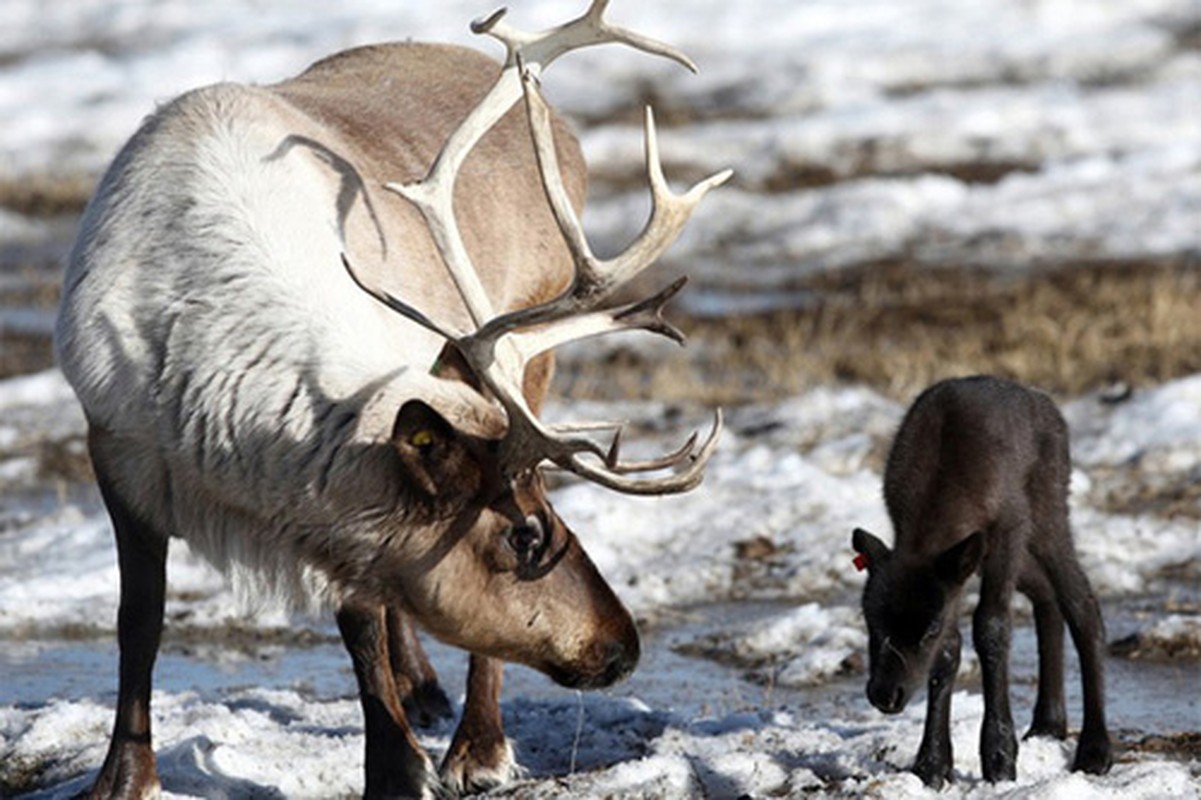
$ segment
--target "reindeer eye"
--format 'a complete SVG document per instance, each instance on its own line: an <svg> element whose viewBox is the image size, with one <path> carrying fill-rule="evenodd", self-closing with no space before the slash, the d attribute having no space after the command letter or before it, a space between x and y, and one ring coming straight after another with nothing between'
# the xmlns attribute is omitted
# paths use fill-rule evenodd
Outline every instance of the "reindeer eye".
<svg viewBox="0 0 1201 800"><path fill-rule="evenodd" d="M939 618L935 618L924 632L922 638L922 642L927 642L940 634L942 629L942 620Z"/></svg>
<svg viewBox="0 0 1201 800"><path fill-rule="evenodd" d="M509 528L507 540L509 546L523 566L530 566L537 563L544 548L545 540L545 532L540 520L535 516L529 516L523 523Z"/></svg>
<svg viewBox="0 0 1201 800"><path fill-rule="evenodd" d="M409 440L410 444L415 447L423 449L427 448L433 444L434 438L431 431L423 428L413 433Z"/></svg>

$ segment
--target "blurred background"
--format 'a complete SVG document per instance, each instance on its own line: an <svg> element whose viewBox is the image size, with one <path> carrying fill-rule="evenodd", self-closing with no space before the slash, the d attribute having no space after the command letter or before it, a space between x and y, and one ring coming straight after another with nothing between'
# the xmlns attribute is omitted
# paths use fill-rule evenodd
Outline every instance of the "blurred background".
<svg viewBox="0 0 1201 800"><path fill-rule="evenodd" d="M706 198L679 242L644 279L658 286L683 273L692 279L669 313L690 338L687 349L635 337L574 345L561 354L552 413L593 416L584 406L619 409L644 437L677 430L718 403L729 410L730 430L702 491L673 506L633 505L580 485L562 488L557 501L646 626L674 632L661 650L732 666L754 687L826 689L826 699L860 694L863 643L846 540L853 524L889 529L879 498L879 473L891 434L907 402L936 378L988 371L1041 386L1064 404L1076 444L1073 508L1083 560L1106 604L1119 685L1127 688L1125 744L1196 761L1201 718L1195 700L1182 704L1201 658L1201 540L1201 30L1201 1L1185 0L690 0L686 3L613 2L612 20L679 46L699 64L700 74L613 46L572 55L548 71L545 90L579 132L591 172L586 226L599 252L615 252L641 228L648 206L642 172L641 106L655 106L666 175L678 187L730 166L735 178ZM115 584L107 525L91 484L79 411L54 368L51 339L61 278L81 212L105 167L146 115L185 90L219 81L269 83L292 76L326 54L355 45L407 38L456 42L501 56L498 44L470 35L466 22L493 10L483 0L294 2L271 0L0 0L0 637L14 681L0 705L96 694L96 670L111 671ZM213 575L173 563L181 576L171 596L168 651L193 662L223 648L264 660L263 641L308 652L282 681L321 672L342 659L328 625L245 621ZM583 1L513 0L513 22L529 29L555 24L583 10ZM29 775L0 772L0 789L71 776L97 760L86 754L73 767L36 762ZM678 697L679 660L647 665L651 697ZM1152 741L1157 719L1190 735ZM73 553L76 583L65 588L59 558ZM700 682L692 700L702 706L716 684ZM754 620L776 633L747 641ZM723 603L711 617L679 609ZM805 617L789 616L798 600L815 603ZM1028 629L1022 667L1033 670ZM204 682L193 665L181 682Z"/></svg>

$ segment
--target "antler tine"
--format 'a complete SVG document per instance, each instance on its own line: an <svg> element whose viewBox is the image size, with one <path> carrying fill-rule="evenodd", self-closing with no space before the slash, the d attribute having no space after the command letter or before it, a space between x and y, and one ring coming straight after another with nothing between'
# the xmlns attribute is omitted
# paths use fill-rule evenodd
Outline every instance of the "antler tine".
<svg viewBox="0 0 1201 800"><path fill-rule="evenodd" d="M608 43L622 43L639 50L673 60L694 73L698 71L696 64L686 55L675 47L619 26L613 25L603 18L609 4L608 0L595 0L581 17L556 27L537 33L522 31L511 26L503 19L508 9L502 8L472 23L473 33L490 35L505 46L509 54L509 64L515 63L514 59L519 52L527 62L544 68L560 56L572 50L587 46Z"/></svg>
<svg viewBox="0 0 1201 800"><path fill-rule="evenodd" d="M664 477L632 477L627 473L642 470L629 468L639 466L638 464L609 467L594 466L574 456L566 463L555 461L558 465L590 481L611 489L629 494L648 495L659 495L681 493L693 489L702 481L706 467L714 452L724 426L722 414L718 408L710 433L698 451L692 452L695 442L695 434L683 448L656 461L642 462L654 469L657 461L675 460L663 466L671 466L691 458L688 468Z"/></svg>
<svg viewBox="0 0 1201 800"><path fill-rule="evenodd" d="M648 106L645 116L645 148L647 173L652 195L652 210L644 228L626 250L611 259L601 260L593 254L564 186L555 151L549 109L538 87L537 77L529 70L522 73L528 116L544 190L556 220L576 264L577 276L570 293L576 306L599 303L654 262L679 236L694 210L708 191L726 181L732 174L732 170L725 170L699 182L681 196L672 192L666 181L660 160L653 113Z"/></svg>
<svg viewBox="0 0 1201 800"><path fill-rule="evenodd" d="M612 441L606 463L606 467L611 471L618 474L628 474L638 472L647 472L669 468L681 463L691 455L697 441L698 434L694 431L683 445L675 451L663 455L656 458L639 461L621 461L619 455L624 427L617 430Z"/></svg>
<svg viewBox="0 0 1201 800"><path fill-rule="evenodd" d="M609 260L598 259L593 253L563 183L555 151L549 108L537 87L538 81L532 71L524 68L521 74L531 132L545 194L575 264L575 274L572 284L562 295L544 304L517 310L495 317L480 330L479 336L497 336L520 327L539 325L581 314L599 305L654 262L679 236L695 208L707 192L727 180L733 172L726 170L698 183L682 195L674 194L667 185L660 162L652 113L648 107L646 115L646 153L648 178L652 191L652 212L642 232L624 252ZM679 332L667 325L643 326L647 329L681 342ZM574 338L605 332L606 328L585 333Z"/></svg>
<svg viewBox="0 0 1201 800"><path fill-rule="evenodd" d="M664 336L681 345L685 342L684 334L663 318L662 313L666 304L687 282L687 277L681 277L652 297L619 307L563 317L541 326L508 332L508 324L503 317L495 320L497 331L491 323L469 338L479 341L471 345L484 348L501 336L513 344L524 361L568 342L624 330L644 330Z"/></svg>

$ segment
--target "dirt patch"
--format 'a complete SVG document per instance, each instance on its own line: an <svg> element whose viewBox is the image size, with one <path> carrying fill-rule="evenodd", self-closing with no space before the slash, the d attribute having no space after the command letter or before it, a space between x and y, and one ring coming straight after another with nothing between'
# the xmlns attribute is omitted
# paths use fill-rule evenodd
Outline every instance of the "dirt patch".
<svg viewBox="0 0 1201 800"><path fill-rule="evenodd" d="M11 333L0 330L0 379L41 371L52 367L55 362L51 337L46 335Z"/></svg>
<svg viewBox="0 0 1201 800"><path fill-rule="evenodd" d="M46 440L38 443L38 461L39 477L52 482L61 481L72 483L92 483L95 479L91 460L87 450L85 437L79 436L61 440Z"/></svg>
<svg viewBox="0 0 1201 800"><path fill-rule="evenodd" d="M198 652L215 650L252 654L269 647L304 648L337 643L341 640L336 635L324 633L304 627L256 627L253 623L234 621L214 626L199 626L188 623L189 611L167 616L163 634L162 645L164 651L193 655ZM114 640L116 635L111 628L82 623L64 623L59 625L42 626L32 625L13 628L0 632L0 643L6 640L23 641L36 640L67 642L86 642ZM182 596L177 593L169 593L167 598L174 600Z"/></svg>
<svg viewBox="0 0 1201 800"><path fill-rule="evenodd" d="M55 363L50 331L57 308L61 289L61 267L58 262L27 254L6 252L4 244L0 242L0 296L0 312L6 312L0 319L0 379L36 372L49 368ZM25 314L24 321L12 317L16 313Z"/></svg>
<svg viewBox="0 0 1201 800"><path fill-rule="evenodd" d="M762 190L769 193L793 192L802 189L824 187L849 181L875 177L904 178L930 174L948 176L968 184L995 184L1015 173L1033 173L1039 166L1028 162L979 159L960 162L954 161L904 165L896 158L893 163L879 155L873 147L865 146L852 159L853 166L845 170L836 171L821 163L793 163L773 172L763 184Z"/></svg>
<svg viewBox="0 0 1201 800"><path fill-rule="evenodd" d="M1140 752L1151 754L1157 754L1184 761L1201 762L1201 732L1185 732L1176 734L1160 735L1149 735L1128 744L1131 748Z"/></svg>
<svg viewBox="0 0 1201 800"><path fill-rule="evenodd" d="M1153 626L1111 642L1108 649L1111 655L1135 660L1165 663L1196 661L1201 660L1201 618L1195 617L1170 616L1160 620Z"/></svg>
<svg viewBox="0 0 1201 800"><path fill-rule="evenodd" d="M216 628L189 626L177 617L168 620L164 633L163 646L165 651L194 656L212 651L233 652L253 656L264 650L276 647L295 648L305 648L339 643L340 639L335 635L328 635L306 628L259 628L249 624L230 623Z"/></svg>
<svg viewBox="0 0 1201 800"><path fill-rule="evenodd" d="M0 764L0 797L14 797L22 793L29 792L39 787L40 778L49 765L20 757L10 757L4 764Z"/></svg>
<svg viewBox="0 0 1201 800"><path fill-rule="evenodd" d="M1098 477L1099 490L1093 493L1095 506L1106 512L1136 516L1151 515L1166 518L1201 520L1201 467L1170 474L1149 474L1136 465L1122 465Z"/></svg>
<svg viewBox="0 0 1201 800"><path fill-rule="evenodd" d="M848 145L836 160L839 166L831 166L831 159L809 160L802 157L785 160L761 179L739 176L734 181L742 190L772 195L822 188L869 178L905 179L926 175L946 176L967 184L995 184L1016 173L1035 173L1040 166L1035 162L989 158L985 155L967 160L925 161L919 162L900 152L901 147L891 148L881 142L862 142ZM620 192L644 192L646 184L645 168L639 163L597 165L591 172L593 198L611 196ZM691 163L671 163L667 168L673 180L685 184L694 184L711 176L700 165Z"/></svg>

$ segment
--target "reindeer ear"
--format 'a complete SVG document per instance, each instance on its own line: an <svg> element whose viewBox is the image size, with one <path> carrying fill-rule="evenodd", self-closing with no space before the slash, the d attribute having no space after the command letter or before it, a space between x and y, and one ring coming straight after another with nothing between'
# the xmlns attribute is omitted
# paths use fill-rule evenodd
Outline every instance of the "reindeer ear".
<svg viewBox="0 0 1201 800"><path fill-rule="evenodd" d="M984 554L985 538L981 530L976 532L949 548L937 557L935 564L936 573L946 584L957 586L963 584L979 568Z"/></svg>
<svg viewBox="0 0 1201 800"><path fill-rule="evenodd" d="M482 392L482 386L475 372L470 366L456 344L448 342L443 347L433 366L430 371L432 375L443 379L460 381L474 389L478 392Z"/></svg>
<svg viewBox="0 0 1201 800"><path fill-rule="evenodd" d="M447 473L447 462L457 460L463 450L458 434L450 423L429 405L419 400L410 400L403 405L397 415L392 432L392 442L406 470L418 486L429 495L436 497L439 493L440 477Z"/></svg>
<svg viewBox="0 0 1201 800"><path fill-rule="evenodd" d="M886 544L873 534L861 528L855 528L852 535L852 548L866 560L865 566L870 570L875 568L887 562L893 553Z"/></svg>

